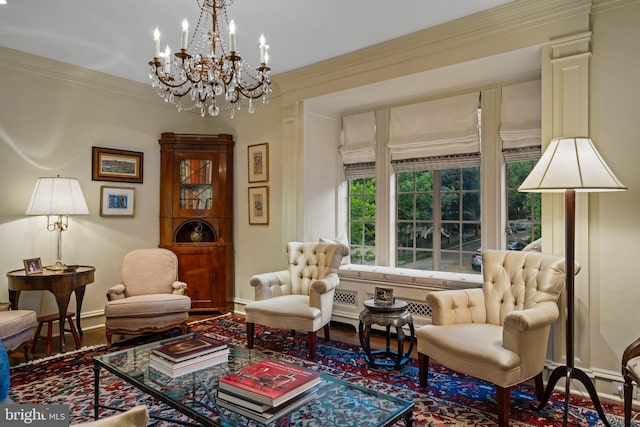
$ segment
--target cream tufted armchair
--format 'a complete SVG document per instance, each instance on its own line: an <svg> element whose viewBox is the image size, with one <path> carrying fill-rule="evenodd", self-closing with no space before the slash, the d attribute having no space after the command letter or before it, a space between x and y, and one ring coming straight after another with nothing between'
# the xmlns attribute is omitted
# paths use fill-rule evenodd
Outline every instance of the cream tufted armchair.
<svg viewBox="0 0 640 427"><path fill-rule="evenodd" d="M324 328L324 336L326 341L330 340L329 325L332 313L334 291L339 282L337 271L343 257L348 256L349 250L347 246L335 243L291 242L287 244L288 270L256 275L251 278L250 283L254 287L255 301L245 306L248 344L249 348L253 348L255 323L274 328L307 331L308 351L309 359L315 359L316 333L320 328Z"/></svg>
<svg viewBox="0 0 640 427"><path fill-rule="evenodd" d="M178 258L171 250L159 248L133 250L124 256L121 266L121 283L110 288L107 294L108 301L105 306L107 348L111 346L113 333L117 333L134 335L149 332L158 332L180 327L184 334L187 330L187 322L191 301L186 294L187 284L178 280Z"/></svg>
<svg viewBox="0 0 640 427"><path fill-rule="evenodd" d="M544 368L550 325L559 318L558 300L565 283L564 259L556 256L534 252L484 250L483 255L483 289L439 291L427 294L427 303L432 309L433 325L425 325L416 331L419 362L419 380L421 388L427 386L429 358L456 371L488 381L496 385L496 402L499 426L504 427L509 425L511 387L534 377L539 400L543 393L542 372Z"/></svg>

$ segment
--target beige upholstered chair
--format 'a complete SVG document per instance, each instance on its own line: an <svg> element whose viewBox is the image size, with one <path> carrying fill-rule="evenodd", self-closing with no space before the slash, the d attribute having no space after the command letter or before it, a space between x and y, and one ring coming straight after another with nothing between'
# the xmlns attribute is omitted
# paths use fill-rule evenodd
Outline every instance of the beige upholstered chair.
<svg viewBox="0 0 640 427"><path fill-rule="evenodd" d="M92 421L71 425L75 427L146 427L149 420L149 413L148 408L144 405L138 405L122 413Z"/></svg>
<svg viewBox="0 0 640 427"><path fill-rule="evenodd" d="M121 266L121 283L109 289L107 295L108 301L105 306L107 348L111 346L113 333L134 335L149 332L158 332L180 327L184 334L187 330L187 322L191 301L186 294L188 284L178 281L178 259L174 253L166 249L154 248L133 250L124 256Z"/></svg>
<svg viewBox="0 0 640 427"><path fill-rule="evenodd" d="M249 280L255 291L255 301L245 306L248 344L249 348L253 348L255 323L274 328L307 331L308 353L311 360L315 359L316 333L320 328L324 328L324 336L326 341L330 340L329 325L332 313L334 291L339 282L337 271L343 257L347 256L349 252L348 247L340 243L291 242L287 244L288 270L256 275Z"/></svg>
<svg viewBox="0 0 640 427"><path fill-rule="evenodd" d="M11 306L8 302L1 305L0 310L0 337L8 353L17 350L20 346L24 346L24 353L27 360L29 359L29 350L31 346L34 335L34 330L37 325L37 316L35 312L31 310L10 310Z"/></svg>
<svg viewBox="0 0 640 427"><path fill-rule="evenodd" d="M622 373L624 380L624 409L625 427L630 427L631 423L633 392L633 385L640 386L640 338L639 338L628 346L623 353L622 362Z"/></svg>
<svg viewBox="0 0 640 427"><path fill-rule="evenodd" d="M432 292L427 297L427 303L432 309L433 325L425 325L416 331L419 361L419 382L422 387L427 387L428 365L430 358L453 370L488 381L496 385L496 401L499 426L505 427L509 425L511 387L535 377L536 391L540 400L543 393L542 372L544 368L550 326L560 316L557 302L565 282L565 267L563 258L537 252L484 250L483 255L483 288Z"/></svg>

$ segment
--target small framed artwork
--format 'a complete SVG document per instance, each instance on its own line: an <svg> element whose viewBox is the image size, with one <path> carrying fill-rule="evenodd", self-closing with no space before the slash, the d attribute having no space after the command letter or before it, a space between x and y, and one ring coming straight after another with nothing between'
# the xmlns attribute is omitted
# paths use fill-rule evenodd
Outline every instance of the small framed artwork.
<svg viewBox="0 0 640 427"><path fill-rule="evenodd" d="M23 260L26 275L38 274L40 274L43 272L42 268L41 259L39 258L33 258L31 259L27 259Z"/></svg>
<svg viewBox="0 0 640 427"><path fill-rule="evenodd" d="M133 217L135 214L135 188L112 187L102 186L100 190L100 215L104 217L109 216L129 216Z"/></svg>
<svg viewBox="0 0 640 427"><path fill-rule="evenodd" d="M143 153L139 152L98 147L92 147L92 180L97 181L127 182L132 183L143 183Z"/></svg>
<svg viewBox="0 0 640 427"><path fill-rule="evenodd" d="M250 187L248 190L249 225L269 225L269 186L261 186L259 187Z"/></svg>
<svg viewBox="0 0 640 427"><path fill-rule="evenodd" d="M267 182L269 178L268 146L267 142L262 144L252 145L248 146L248 171L249 183L260 182Z"/></svg>
<svg viewBox="0 0 640 427"><path fill-rule="evenodd" d="M388 288L376 287L375 290L374 303L378 305L394 305L393 288Z"/></svg>

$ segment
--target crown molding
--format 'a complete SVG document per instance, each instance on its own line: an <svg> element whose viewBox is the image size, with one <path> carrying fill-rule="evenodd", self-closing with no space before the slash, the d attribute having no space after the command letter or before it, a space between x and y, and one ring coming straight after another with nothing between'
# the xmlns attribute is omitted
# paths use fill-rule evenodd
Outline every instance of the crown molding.
<svg viewBox="0 0 640 427"><path fill-rule="evenodd" d="M514 2L414 33L292 71L274 76L272 80L278 80L284 97L295 99L302 99L403 76L534 45L543 44L554 38L588 31L592 0L519 0Z"/></svg>

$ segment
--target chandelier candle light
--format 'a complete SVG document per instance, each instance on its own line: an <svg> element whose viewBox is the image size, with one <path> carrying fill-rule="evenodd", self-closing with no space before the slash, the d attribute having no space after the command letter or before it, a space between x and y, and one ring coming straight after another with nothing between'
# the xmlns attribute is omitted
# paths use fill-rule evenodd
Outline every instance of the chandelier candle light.
<svg viewBox="0 0 640 427"><path fill-rule="evenodd" d="M186 17L182 22L180 50L174 54L175 60L171 61L171 52L168 44L164 52L160 52L160 30L156 28L153 35L154 57L149 63L152 85L165 101L176 105L178 111L200 110L201 116L209 115L218 116L222 110L230 110L232 119L236 109L240 109L244 102L248 104L247 111L252 114L255 110L253 99L261 98L264 104L268 104L268 94L272 91L268 63L268 47L263 34L259 40L259 49L260 65L254 70L236 52L236 32L234 20L228 22L226 8L233 0L196 0L201 11L196 28L189 43L189 25ZM222 36L222 26L228 26L228 38ZM192 53L188 52L188 47L192 47ZM223 42L228 39L228 45ZM219 100L224 96L224 101Z"/></svg>

